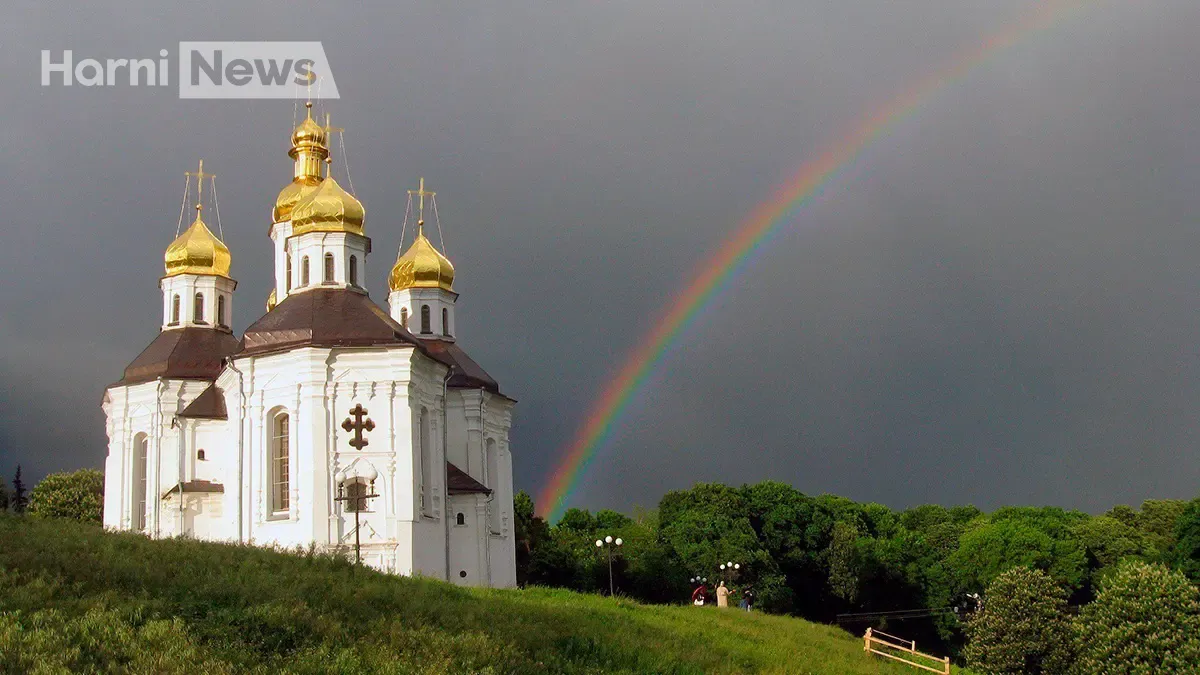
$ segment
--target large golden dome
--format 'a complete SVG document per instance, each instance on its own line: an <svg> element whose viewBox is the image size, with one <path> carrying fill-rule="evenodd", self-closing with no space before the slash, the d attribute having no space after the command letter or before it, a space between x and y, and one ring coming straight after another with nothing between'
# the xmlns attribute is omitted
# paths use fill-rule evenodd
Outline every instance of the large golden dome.
<svg viewBox="0 0 1200 675"><path fill-rule="evenodd" d="M389 275L389 285L392 292L410 288L440 288L451 292L455 274L454 267L446 257L439 252L423 234L423 228L419 227L417 236L410 248L398 258Z"/></svg>
<svg viewBox="0 0 1200 675"><path fill-rule="evenodd" d="M365 210L362 204L352 195L343 189L331 176L327 176L319 185L292 207L290 214L294 235L310 232L343 232L364 235Z"/></svg>
<svg viewBox="0 0 1200 675"><path fill-rule="evenodd" d="M308 196L322 182L319 177L303 175L296 178L284 188L279 194L272 212L273 222L277 223L289 220L295 205Z"/></svg>
<svg viewBox="0 0 1200 675"><path fill-rule="evenodd" d="M202 220L198 209L195 221L166 249L165 258L166 277L183 274L191 274L230 277L231 257L229 249L210 231Z"/></svg>

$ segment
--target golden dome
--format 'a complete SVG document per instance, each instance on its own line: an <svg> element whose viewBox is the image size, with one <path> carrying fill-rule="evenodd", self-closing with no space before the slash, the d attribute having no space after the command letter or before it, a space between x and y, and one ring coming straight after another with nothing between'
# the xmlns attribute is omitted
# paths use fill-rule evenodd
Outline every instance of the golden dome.
<svg viewBox="0 0 1200 675"><path fill-rule="evenodd" d="M230 250L205 226L198 209L195 221L166 249L165 258L166 277L183 274L211 275L229 278L231 263Z"/></svg>
<svg viewBox="0 0 1200 675"><path fill-rule="evenodd" d="M326 147L327 134L325 129L318 124L312 119L310 115L296 127L292 135L292 142L294 147L301 147L306 145Z"/></svg>
<svg viewBox="0 0 1200 675"><path fill-rule="evenodd" d="M279 194L272 212L273 222L277 223L289 220L295 205L312 193L316 186L320 185L321 181L319 177L303 175L298 177L284 188Z"/></svg>
<svg viewBox="0 0 1200 675"><path fill-rule="evenodd" d="M364 235L365 210L361 202L343 189L331 176L327 176L317 187L293 206L290 213L294 235L310 232L344 232Z"/></svg>
<svg viewBox="0 0 1200 675"><path fill-rule="evenodd" d="M420 224L416 238L408 250L399 256L389 275L389 287L393 291L411 288L441 288L451 292L455 274L454 267L446 257L440 253L424 235Z"/></svg>
<svg viewBox="0 0 1200 675"><path fill-rule="evenodd" d="M266 302L266 308L269 313L277 304L277 297L276 290L272 289L270 293Z"/></svg>

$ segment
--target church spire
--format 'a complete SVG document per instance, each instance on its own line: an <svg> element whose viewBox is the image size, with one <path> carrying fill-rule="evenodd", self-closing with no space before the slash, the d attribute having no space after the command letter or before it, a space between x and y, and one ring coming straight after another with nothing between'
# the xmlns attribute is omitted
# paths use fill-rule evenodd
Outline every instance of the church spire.
<svg viewBox="0 0 1200 675"><path fill-rule="evenodd" d="M436 193L426 190L424 179L420 178L418 190L408 190L410 209L415 196L418 219L416 235L410 247L399 255L389 275L389 304L392 317L420 337L450 340L454 334L454 307L458 295L453 289L455 270L450 261L424 234L424 218L425 198L430 197L431 206ZM433 209L436 218L436 205Z"/></svg>
<svg viewBox="0 0 1200 675"><path fill-rule="evenodd" d="M198 183L195 221L168 246L164 255L165 275L160 283L164 296L163 328L194 326L209 326L227 330L230 322L232 294L236 284L230 276L231 256L228 247L208 228L203 219L203 189L205 178L212 178L213 174L204 172L202 159L196 173L187 172L188 176L196 176Z"/></svg>

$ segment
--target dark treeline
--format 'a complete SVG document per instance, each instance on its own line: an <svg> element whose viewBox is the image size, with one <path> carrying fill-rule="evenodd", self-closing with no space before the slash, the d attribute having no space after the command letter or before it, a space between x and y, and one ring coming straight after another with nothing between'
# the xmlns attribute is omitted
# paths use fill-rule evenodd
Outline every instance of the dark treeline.
<svg viewBox="0 0 1200 675"><path fill-rule="evenodd" d="M962 623L952 608L972 609L971 594L982 594L998 575L1017 566L1042 570L1066 592L1069 603L1078 607L1094 599L1099 581L1121 561L1130 558L1171 566L1184 572L1194 582L1200 579L1200 501L1148 500L1138 508L1121 505L1099 516L1051 507L1006 507L987 514L972 506L925 505L901 511L830 495L808 496L785 484L767 481L739 488L701 483L689 490L669 492L654 510L638 511L631 517L609 510L590 512L572 508L552 527L534 515L534 504L524 492L517 497L518 575L520 582L607 593L608 562L594 541L607 535L624 539L614 568L617 592L648 602L681 603L691 598L693 576L707 577L711 586L723 576L718 565L735 560L741 567L730 585L735 589L752 587L759 609L834 623L839 614L919 609L946 610L920 619L842 623L857 633L869 625L887 625L908 637L957 651L963 643Z"/></svg>

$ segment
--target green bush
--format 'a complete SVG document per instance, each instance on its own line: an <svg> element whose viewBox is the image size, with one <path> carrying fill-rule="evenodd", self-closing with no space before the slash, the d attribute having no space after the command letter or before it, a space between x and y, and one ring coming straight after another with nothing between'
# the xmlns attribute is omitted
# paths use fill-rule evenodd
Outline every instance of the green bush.
<svg viewBox="0 0 1200 675"><path fill-rule="evenodd" d="M73 472L50 474L35 486L31 493L31 498L28 513L36 517L47 517L64 518L87 522L102 523L104 478L103 473L97 470L84 469Z"/></svg>
<svg viewBox="0 0 1200 675"><path fill-rule="evenodd" d="M1043 571L1026 568L1015 568L1001 574L988 586L982 609L969 620L967 630L969 641L964 653L969 666L991 675L1050 675L1068 673L1071 661L1071 626L1066 614L1066 592Z"/></svg>
<svg viewBox="0 0 1200 675"><path fill-rule="evenodd" d="M1079 655L1076 672L1080 675L1165 675L1195 673L1200 666L1200 594L1184 575L1161 566L1131 560L1119 564L1114 573L1104 578L1097 599L1083 608L1073 625Z"/></svg>

